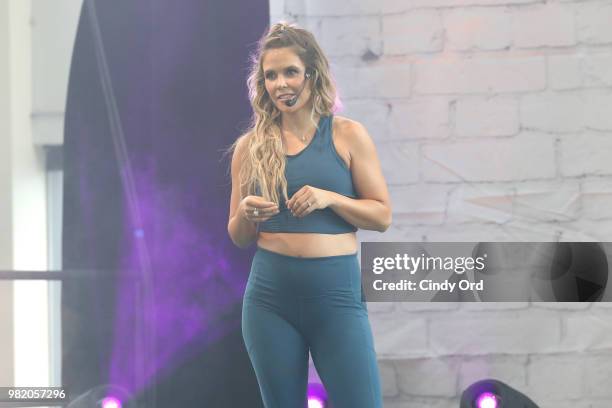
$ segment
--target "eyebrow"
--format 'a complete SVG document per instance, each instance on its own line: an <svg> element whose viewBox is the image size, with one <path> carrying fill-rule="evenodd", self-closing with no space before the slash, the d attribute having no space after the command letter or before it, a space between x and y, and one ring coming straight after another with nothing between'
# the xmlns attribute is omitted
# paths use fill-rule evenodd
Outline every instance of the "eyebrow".
<svg viewBox="0 0 612 408"><path fill-rule="evenodd" d="M299 71L300 69L299 67L294 65L290 65L285 68L285 70L293 68ZM268 74L270 72L276 72L272 69L267 69L269 70L264 71L264 74Z"/></svg>

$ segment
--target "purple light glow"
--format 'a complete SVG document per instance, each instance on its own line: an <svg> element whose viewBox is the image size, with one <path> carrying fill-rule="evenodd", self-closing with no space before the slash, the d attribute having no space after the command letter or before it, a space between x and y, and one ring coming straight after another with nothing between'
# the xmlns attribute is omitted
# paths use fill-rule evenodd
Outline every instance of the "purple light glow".
<svg viewBox="0 0 612 408"><path fill-rule="evenodd" d="M497 397L493 394L489 392L484 392L486 393L483 393L478 397L476 402L477 408L498 408L498 401Z"/></svg>
<svg viewBox="0 0 612 408"><path fill-rule="evenodd" d="M114 333L113 357L110 362L109 383L120 385L132 393L137 393L166 375L176 366L189 359L194 349L189 344L212 344L239 326L240 322L227 321L220 318L239 301L244 290L244 282L240 282L240 274L233 273L224 248L217 243L220 238L200 229L189 206L192 201L189 194L157 183L152 165L145 165L132 173L135 184L139 187L135 214L126 203L126 229L123 234L123 255L119 268L127 273L118 277L117 314ZM143 352L143 341L154 343L154 351ZM149 282L150 291L148 298L143 291L145 279ZM145 337L135 341L143 332ZM140 277L135 279L130 274ZM136 298L135 293L142 297Z"/></svg>
<svg viewBox="0 0 612 408"><path fill-rule="evenodd" d="M325 408L325 403L318 398L316 397L309 397L308 400L308 408Z"/></svg>
<svg viewBox="0 0 612 408"><path fill-rule="evenodd" d="M327 400L327 394L325 389L323 385L319 383L309 383L308 386L307 397L308 395L308 408L325 408Z"/></svg>
<svg viewBox="0 0 612 408"><path fill-rule="evenodd" d="M103 399L101 404L103 408L121 408L122 406L121 402L117 399L113 397L108 397Z"/></svg>

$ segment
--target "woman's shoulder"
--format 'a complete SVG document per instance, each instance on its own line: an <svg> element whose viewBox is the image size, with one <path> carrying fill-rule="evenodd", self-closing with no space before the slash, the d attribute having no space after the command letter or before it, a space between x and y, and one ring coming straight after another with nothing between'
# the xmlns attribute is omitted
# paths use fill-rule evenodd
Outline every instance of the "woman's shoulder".
<svg viewBox="0 0 612 408"><path fill-rule="evenodd" d="M334 137L338 139L339 141L350 144L363 142L365 139L369 139L368 133L364 125L357 121L344 116L334 115L333 126Z"/></svg>
<svg viewBox="0 0 612 408"><path fill-rule="evenodd" d="M244 151L248 145L249 141L252 137L253 132L252 130L239 135L234 144L237 151Z"/></svg>
<svg viewBox="0 0 612 408"><path fill-rule="evenodd" d="M337 115L333 115L333 123L334 127L336 127L341 130L350 130L351 127L361 125L359 122L353 119L349 118L345 116Z"/></svg>
<svg viewBox="0 0 612 408"><path fill-rule="evenodd" d="M242 134L237 138L237 143L248 143L248 141L252 136L254 132L253 130L249 130Z"/></svg>
<svg viewBox="0 0 612 408"><path fill-rule="evenodd" d="M232 162L239 162L243 160L248 150L248 146L252 131L247 131L249 132L244 133L239 136L232 145L230 149L233 152L232 157L233 155Z"/></svg>

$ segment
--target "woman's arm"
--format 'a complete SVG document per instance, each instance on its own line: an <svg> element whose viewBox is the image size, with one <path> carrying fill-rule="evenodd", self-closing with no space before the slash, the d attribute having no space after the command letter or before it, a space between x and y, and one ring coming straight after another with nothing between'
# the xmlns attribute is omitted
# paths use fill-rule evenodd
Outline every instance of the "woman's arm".
<svg viewBox="0 0 612 408"><path fill-rule="evenodd" d="M385 203L377 200L369 199L353 199L334 192L328 192L332 195L329 207L349 223L361 229L374 230L380 232L385 232L391 224L392 220L391 212Z"/></svg>
<svg viewBox="0 0 612 408"><path fill-rule="evenodd" d="M330 192L330 202L329 207L348 222L359 228L384 232L390 225L392 221L391 204L387 187L381 168L375 146L365 127L356 121L347 120L340 128L344 137L348 138L348 143L350 154L351 172L355 188L359 199L353 199L334 192Z"/></svg>
<svg viewBox="0 0 612 408"><path fill-rule="evenodd" d="M227 228L229 236L235 245L241 248L246 248L256 239L257 235L256 223L251 221L242 216L243 212L238 210L242 201L239 176L240 172L240 164L243 158L246 138L242 137L236 145L232 158L231 169L231 175L232 183L230 207L228 224Z"/></svg>

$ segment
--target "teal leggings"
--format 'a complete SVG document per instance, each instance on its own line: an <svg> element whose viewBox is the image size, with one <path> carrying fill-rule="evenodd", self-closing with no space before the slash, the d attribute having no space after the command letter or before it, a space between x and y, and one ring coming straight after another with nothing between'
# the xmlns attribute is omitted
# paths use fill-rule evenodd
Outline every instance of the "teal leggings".
<svg viewBox="0 0 612 408"><path fill-rule="evenodd" d="M312 354L313 361L334 408L381 408L382 404L378 369L366 304L362 301L360 269L356 254L313 258L301 258L284 255L258 248L254 257L244 297L242 319L243 338L258 381L265 408L305 408L308 373L308 351Z"/></svg>

